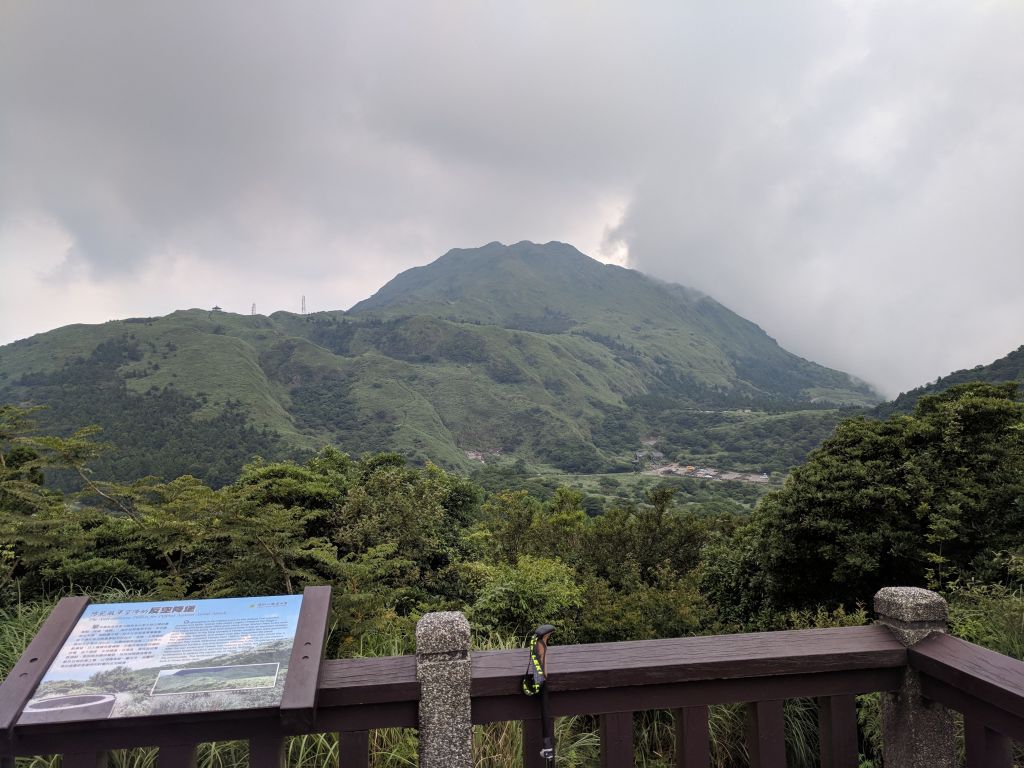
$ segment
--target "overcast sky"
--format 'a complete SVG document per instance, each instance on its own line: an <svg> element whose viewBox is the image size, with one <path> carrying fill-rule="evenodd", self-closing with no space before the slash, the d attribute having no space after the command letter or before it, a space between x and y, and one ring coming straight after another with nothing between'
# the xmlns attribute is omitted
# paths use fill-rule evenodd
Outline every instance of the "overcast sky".
<svg viewBox="0 0 1024 768"><path fill-rule="evenodd" d="M348 308L405 268L429 262L449 249L493 242L566 240L592 256L701 289L761 326L791 351L860 376L890 395L959 368L989 362L1024 344L1024 2L975 0L750 2L381 2L61 2L0 0L0 344L61 325L218 304L234 312L298 310L304 294L311 310Z"/></svg>

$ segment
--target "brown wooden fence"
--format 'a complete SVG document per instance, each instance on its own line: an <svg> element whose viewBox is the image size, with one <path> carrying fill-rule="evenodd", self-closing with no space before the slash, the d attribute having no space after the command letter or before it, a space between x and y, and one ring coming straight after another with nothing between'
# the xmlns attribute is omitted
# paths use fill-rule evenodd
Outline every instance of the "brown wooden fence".
<svg viewBox="0 0 1024 768"><path fill-rule="evenodd" d="M856 768L858 755L855 694L898 691L906 674L919 674L924 696L965 714L969 768L1009 768L1011 739L1024 740L1024 664L941 633L907 649L883 625L554 647L548 656L551 713L555 716L586 714L599 716L602 766L633 766L633 712L648 710L674 710L677 732L676 766L694 768L709 766L708 706L743 701L748 707L747 744L753 767L774 768L785 766L783 701L794 697L817 699L821 732L821 759L823 768ZM253 710L102 720L86 723L12 725L11 711L19 710L28 696L19 685L31 675L24 671L49 664L30 649L0 688L0 728L5 729L0 755L63 754L66 768L103 765L107 750L156 745L161 768L194 765L197 746L203 742L249 739L252 766L281 766L284 739L300 733L339 732L341 766L367 766L370 729L418 726L420 695L415 656L322 661L316 708L301 717L283 718L279 709ZM472 656L471 704L473 724L523 720L523 767L539 767L540 726L536 701L522 695L519 682L528 662L525 650L475 652Z"/></svg>
<svg viewBox="0 0 1024 768"><path fill-rule="evenodd" d="M1024 742L1024 663L944 634L935 634L908 650L908 663L920 674L922 693L930 699L962 713L964 717L967 768L1009 768L1013 765L1011 740Z"/></svg>

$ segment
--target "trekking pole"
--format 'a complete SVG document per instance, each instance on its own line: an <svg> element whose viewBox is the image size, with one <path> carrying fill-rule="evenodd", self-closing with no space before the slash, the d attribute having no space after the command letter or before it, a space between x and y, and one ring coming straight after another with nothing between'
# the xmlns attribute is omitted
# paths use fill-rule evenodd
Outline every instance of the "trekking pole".
<svg viewBox="0 0 1024 768"><path fill-rule="evenodd" d="M541 712L542 748L539 753L549 768L553 768L555 759L553 722L549 716L546 664L546 657L548 637L556 630L552 625L544 624L535 629L530 641L530 660L528 669L522 680L522 687L525 694L529 696L539 695Z"/></svg>

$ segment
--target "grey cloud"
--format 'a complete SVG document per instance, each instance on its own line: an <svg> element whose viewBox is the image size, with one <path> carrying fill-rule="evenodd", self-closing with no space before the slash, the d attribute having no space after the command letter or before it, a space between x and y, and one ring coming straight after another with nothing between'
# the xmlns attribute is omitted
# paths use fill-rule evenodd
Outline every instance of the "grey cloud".
<svg viewBox="0 0 1024 768"><path fill-rule="evenodd" d="M626 241L637 267L694 284L760 322L796 352L863 375L892 394L959 367L986 362L1020 345L1024 332L1018 286L1024 276L1024 260L1019 257L1024 225L1011 208L1024 186L1024 141L1010 129L1024 118L1024 100L1018 86L1024 55L1011 41L1023 30L1021 14L996 6L901 4L866 6L825 46L835 51L833 62L809 46L794 88L761 102L749 98L740 116L744 131L732 131L642 178L616 236Z"/></svg>
<svg viewBox="0 0 1024 768"><path fill-rule="evenodd" d="M660 277L699 287L763 326L793 351L866 377L893 393L957 367L993 359L1021 343L1022 228L1013 209L1024 179L1021 13L1008 5L944 2L610 3L204 3L146 4L111 0L87 5L24 0L0 9L0 224L27 212L46 215L67 232L75 244L67 258L95 282L130 275L178 251L266 276L277 267L312 283L346 271L363 275L362 295L334 296L339 306L366 296L395 272L457 247L494 241L569 239L567 232L590 231L591 247L627 245L633 265ZM607 211L624 206L621 222Z"/></svg>

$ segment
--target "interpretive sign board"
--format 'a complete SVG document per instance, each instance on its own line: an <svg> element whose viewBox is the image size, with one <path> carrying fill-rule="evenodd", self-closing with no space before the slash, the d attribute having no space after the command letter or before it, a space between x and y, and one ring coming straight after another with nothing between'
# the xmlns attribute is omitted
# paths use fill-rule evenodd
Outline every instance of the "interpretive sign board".
<svg viewBox="0 0 1024 768"><path fill-rule="evenodd" d="M47 723L280 706L303 598L299 595L266 597L88 605L20 715L18 724Z"/></svg>

